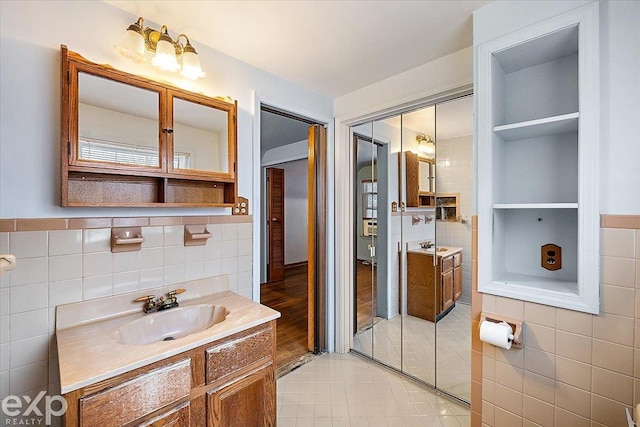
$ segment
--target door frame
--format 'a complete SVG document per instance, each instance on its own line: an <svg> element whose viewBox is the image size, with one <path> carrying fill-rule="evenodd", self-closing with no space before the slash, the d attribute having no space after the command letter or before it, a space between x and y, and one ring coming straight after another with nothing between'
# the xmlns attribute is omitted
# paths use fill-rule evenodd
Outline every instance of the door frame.
<svg viewBox="0 0 640 427"><path fill-rule="evenodd" d="M334 149L334 128L333 117L316 111L312 111L296 102L269 94L253 91L253 169L252 202L249 207L253 218L253 254L261 254L261 237L264 219L261 210L262 202L262 179L265 167L261 166L260 139L260 113L262 104L284 112L325 126L327 135L326 156L327 160L325 185L330 195L335 186L335 160L333 155ZM332 248L335 237L334 200L329 196L326 201L326 251L324 255L326 260L326 290L325 325L326 349L330 352L335 351L335 305L331 302L335 300L334 261ZM260 262L253 262L253 300L260 303Z"/></svg>

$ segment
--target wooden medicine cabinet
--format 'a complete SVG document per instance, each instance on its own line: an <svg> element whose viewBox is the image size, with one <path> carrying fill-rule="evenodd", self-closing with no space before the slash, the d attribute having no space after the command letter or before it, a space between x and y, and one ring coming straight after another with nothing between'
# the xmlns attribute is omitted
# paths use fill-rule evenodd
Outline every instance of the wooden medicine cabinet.
<svg viewBox="0 0 640 427"><path fill-rule="evenodd" d="M61 86L62 90L61 126L62 206L163 207L234 207L237 195L237 173L236 169L237 147L236 127L237 103L193 93L88 61L78 54L70 51L63 44L61 48L62 62Z"/></svg>
<svg viewBox="0 0 640 427"><path fill-rule="evenodd" d="M435 162L433 158L423 158L410 151L404 152L405 160L405 165L406 199L407 207L435 207Z"/></svg>

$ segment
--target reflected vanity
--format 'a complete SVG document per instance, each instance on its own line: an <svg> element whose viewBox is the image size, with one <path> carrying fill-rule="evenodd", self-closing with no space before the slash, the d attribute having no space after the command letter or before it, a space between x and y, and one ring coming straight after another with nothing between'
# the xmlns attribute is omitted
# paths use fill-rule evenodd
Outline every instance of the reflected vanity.
<svg viewBox="0 0 640 427"><path fill-rule="evenodd" d="M62 121L61 125L62 149L62 206L189 206L194 207L233 206L237 193L236 155L236 103L197 94L90 62L62 46Z"/></svg>

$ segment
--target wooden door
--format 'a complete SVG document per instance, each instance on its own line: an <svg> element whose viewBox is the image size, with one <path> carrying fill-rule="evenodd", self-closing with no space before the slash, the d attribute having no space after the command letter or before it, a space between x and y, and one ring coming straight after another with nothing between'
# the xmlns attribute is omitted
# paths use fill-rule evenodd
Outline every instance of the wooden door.
<svg viewBox="0 0 640 427"><path fill-rule="evenodd" d="M326 346L326 333L325 329L326 321L326 248L326 129L320 125L311 125L308 132L308 268L308 349L315 352L324 350Z"/></svg>
<svg viewBox="0 0 640 427"><path fill-rule="evenodd" d="M267 184L268 202L267 211L268 233L268 262L267 281L271 282L283 280L285 267L284 247L285 243L284 236L284 223L285 219L284 202L284 170L276 168L267 168Z"/></svg>

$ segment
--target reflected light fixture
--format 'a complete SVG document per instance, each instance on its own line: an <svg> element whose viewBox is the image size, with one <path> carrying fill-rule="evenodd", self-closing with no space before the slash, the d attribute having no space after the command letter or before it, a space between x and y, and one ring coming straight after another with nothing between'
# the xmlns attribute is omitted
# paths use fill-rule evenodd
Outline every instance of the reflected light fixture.
<svg viewBox="0 0 640 427"><path fill-rule="evenodd" d="M174 72L179 71L182 76L194 80L205 76L196 51L185 34L179 34L174 42L168 32L167 26L163 25L159 31L149 27L144 28L144 20L141 16L137 21L129 26L123 38L115 47L123 56L138 62L144 62L146 50L154 53L150 63L161 70Z"/></svg>
<svg viewBox="0 0 640 427"><path fill-rule="evenodd" d="M431 136L422 134L416 135L416 140L418 144L418 150L419 152L432 157L435 153L435 144Z"/></svg>

